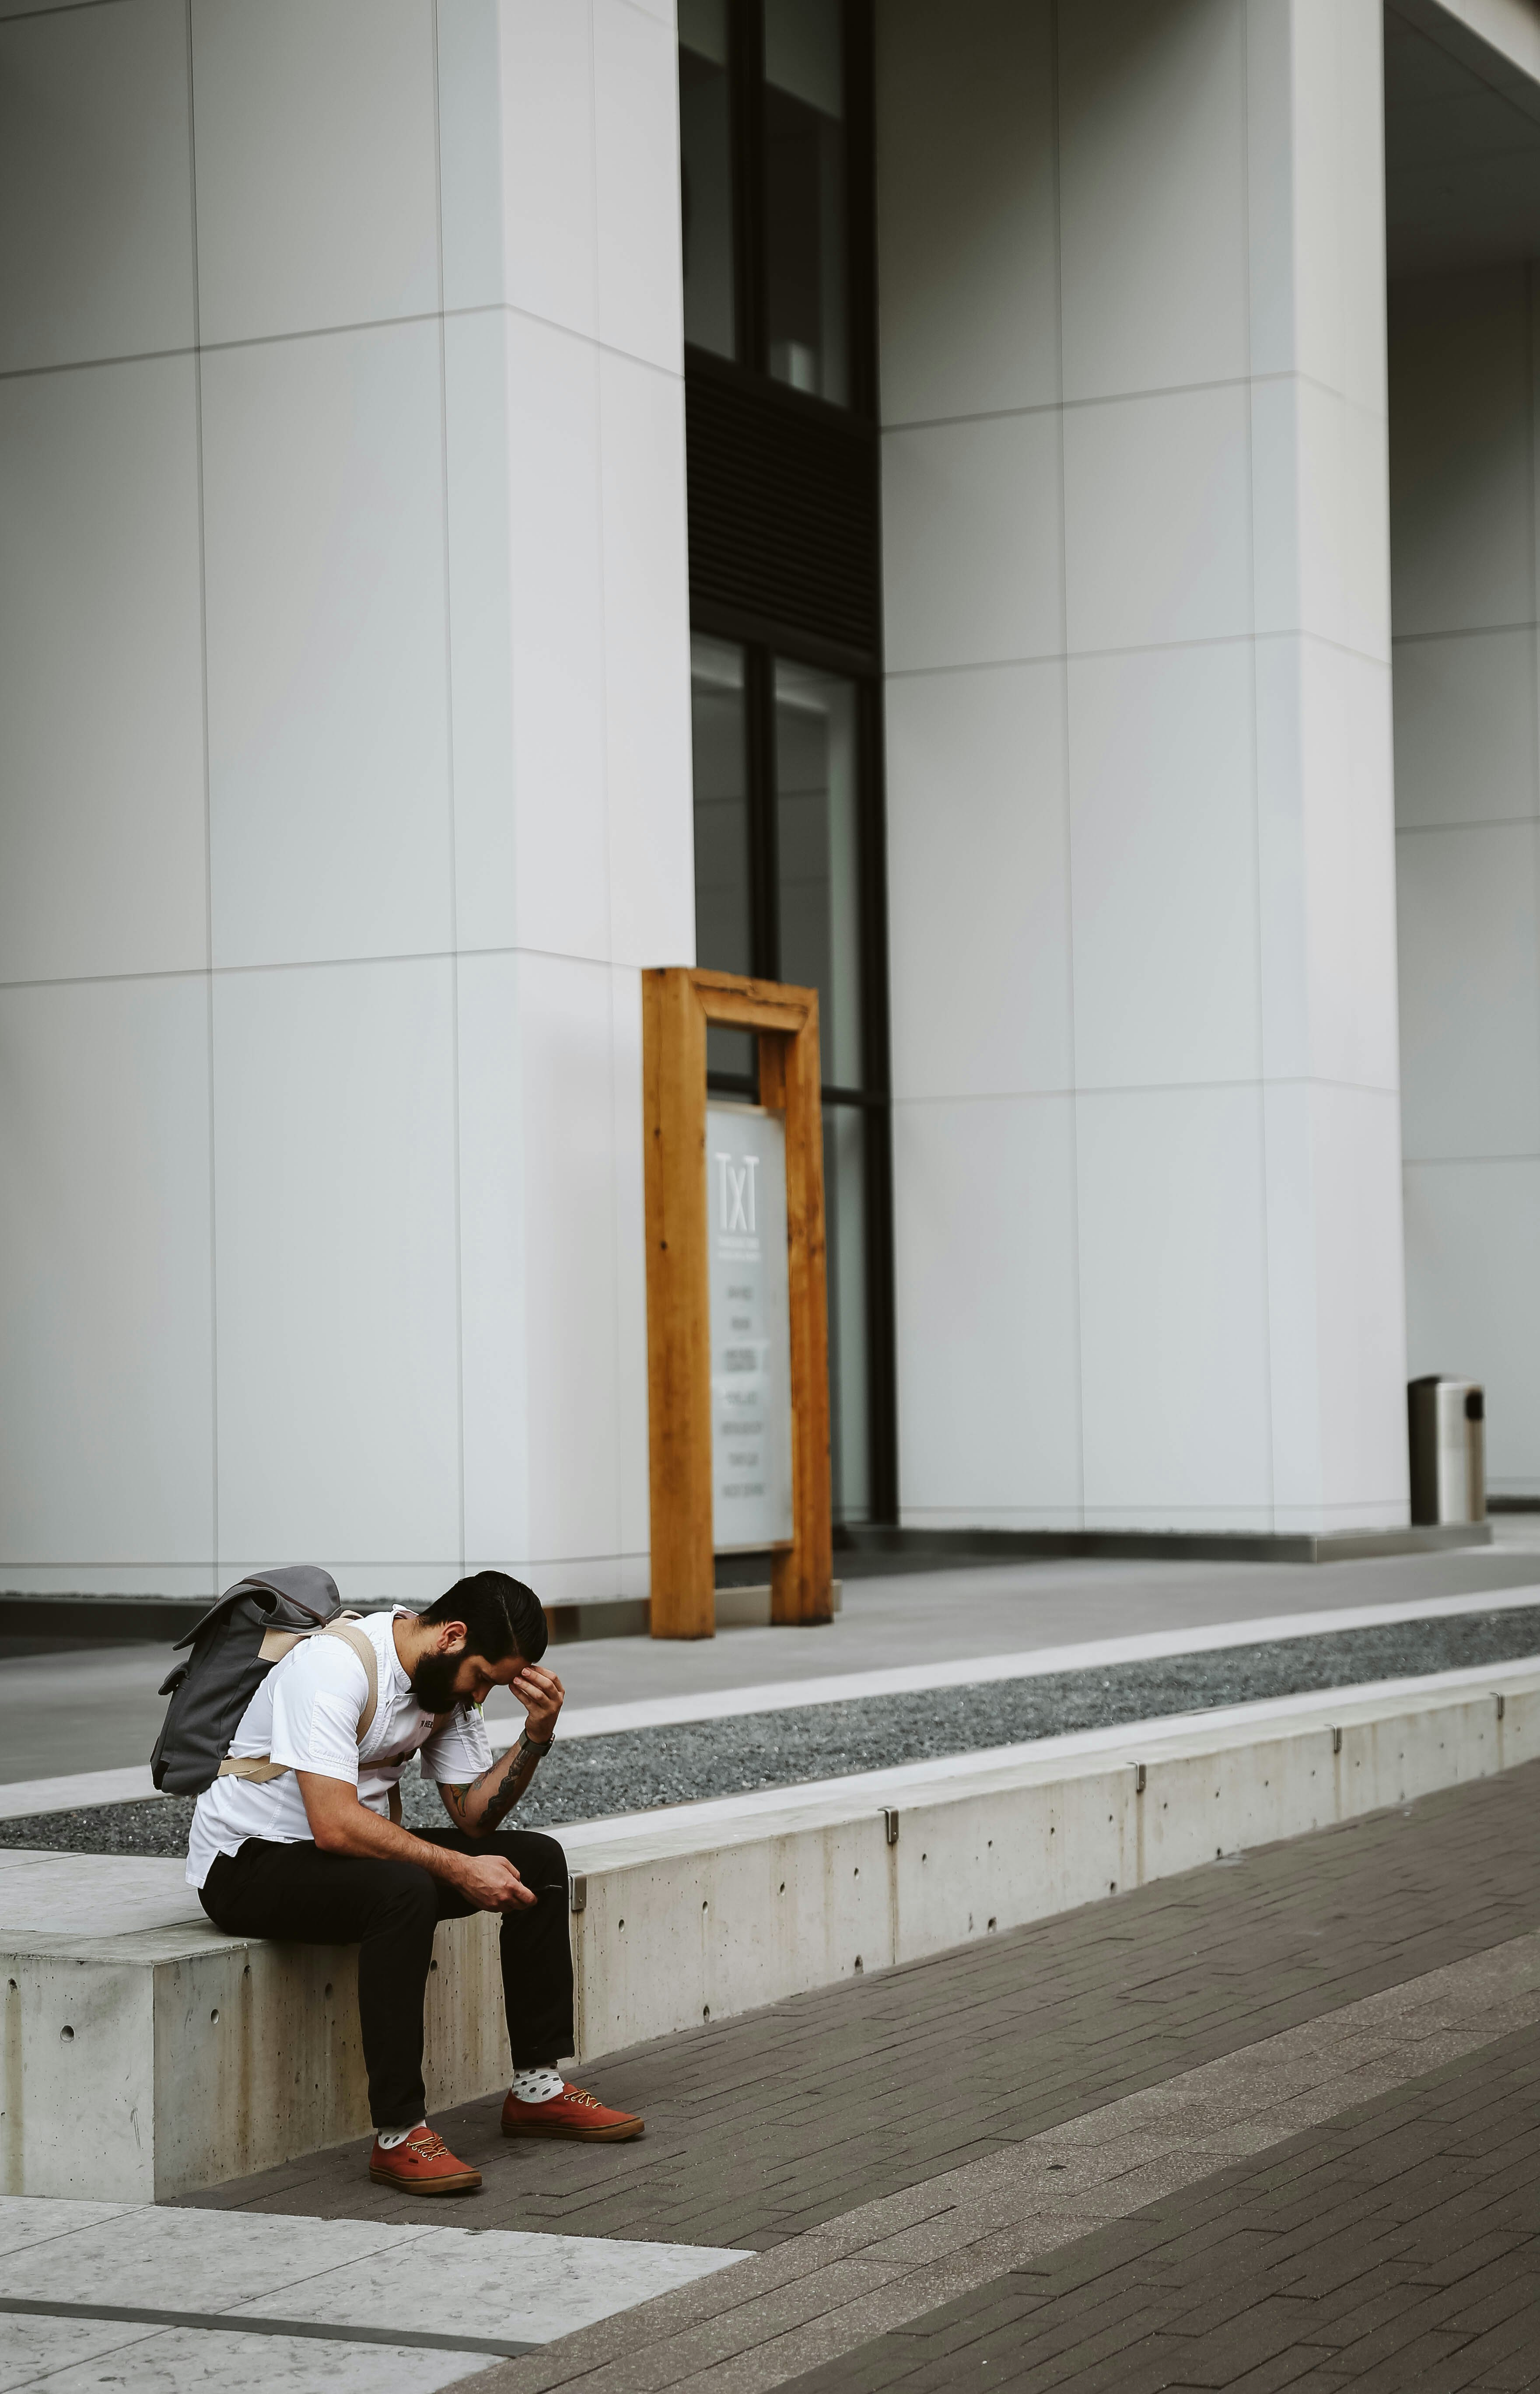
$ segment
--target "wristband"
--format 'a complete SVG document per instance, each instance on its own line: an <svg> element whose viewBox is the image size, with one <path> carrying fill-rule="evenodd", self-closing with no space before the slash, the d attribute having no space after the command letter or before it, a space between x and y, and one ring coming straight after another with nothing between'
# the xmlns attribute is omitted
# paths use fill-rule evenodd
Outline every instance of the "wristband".
<svg viewBox="0 0 1540 2394"><path fill-rule="evenodd" d="M521 1730L520 1743L521 1750L526 1750L538 1756L543 1756L550 1750L554 1739L550 1738L542 1743L533 1740L526 1730Z"/></svg>

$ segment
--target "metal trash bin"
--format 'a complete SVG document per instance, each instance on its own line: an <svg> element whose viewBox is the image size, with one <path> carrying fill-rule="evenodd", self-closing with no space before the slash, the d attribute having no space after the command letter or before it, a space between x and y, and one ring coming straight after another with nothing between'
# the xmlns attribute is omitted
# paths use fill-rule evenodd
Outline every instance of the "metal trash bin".
<svg viewBox="0 0 1540 2394"><path fill-rule="evenodd" d="M1478 1523L1487 1519L1484 1449L1484 1392L1480 1383L1429 1375L1408 1384L1408 1402L1412 1522L1418 1525Z"/></svg>

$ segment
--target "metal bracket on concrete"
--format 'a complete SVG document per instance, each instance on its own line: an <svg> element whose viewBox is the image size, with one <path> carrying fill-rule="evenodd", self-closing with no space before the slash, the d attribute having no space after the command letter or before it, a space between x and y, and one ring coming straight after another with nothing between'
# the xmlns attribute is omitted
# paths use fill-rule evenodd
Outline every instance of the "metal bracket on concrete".
<svg viewBox="0 0 1540 2394"><path fill-rule="evenodd" d="M883 1811L886 1842L888 1847L895 1847L899 1841L900 1821L900 1813L897 1808L884 1807Z"/></svg>
<svg viewBox="0 0 1540 2394"><path fill-rule="evenodd" d="M1495 1695L1495 1706L1496 1717L1499 1722L1504 1719L1506 1708L1506 1698L1501 1692Z"/></svg>
<svg viewBox="0 0 1540 2394"><path fill-rule="evenodd" d="M1147 1780L1147 1766L1141 1762L1133 1766L1135 1770L1135 1794L1141 1796L1146 1791Z"/></svg>
<svg viewBox="0 0 1540 2394"><path fill-rule="evenodd" d="M1341 1727L1334 1726L1331 1730L1332 1742L1332 1750L1335 1756L1341 1753L1343 1738Z"/></svg>
<svg viewBox="0 0 1540 2394"><path fill-rule="evenodd" d="M584 1874L573 1874L570 1878L570 1910L573 1914L579 1914L586 1909L586 1879Z"/></svg>

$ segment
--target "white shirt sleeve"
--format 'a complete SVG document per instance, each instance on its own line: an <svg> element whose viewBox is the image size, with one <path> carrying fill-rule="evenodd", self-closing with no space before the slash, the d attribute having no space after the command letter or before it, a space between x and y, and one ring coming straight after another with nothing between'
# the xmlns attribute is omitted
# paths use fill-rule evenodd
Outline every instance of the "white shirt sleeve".
<svg viewBox="0 0 1540 2394"><path fill-rule="evenodd" d="M457 1707L426 1741L419 1756L422 1778L435 1782L467 1785L491 1765L494 1757L485 1722L479 1708Z"/></svg>
<svg viewBox="0 0 1540 2394"><path fill-rule="evenodd" d="M276 1667L272 1676L273 1712L270 1754L273 1762L357 1785L359 1726L368 1691L367 1674L360 1658L339 1638L315 1637L306 1640Z"/></svg>

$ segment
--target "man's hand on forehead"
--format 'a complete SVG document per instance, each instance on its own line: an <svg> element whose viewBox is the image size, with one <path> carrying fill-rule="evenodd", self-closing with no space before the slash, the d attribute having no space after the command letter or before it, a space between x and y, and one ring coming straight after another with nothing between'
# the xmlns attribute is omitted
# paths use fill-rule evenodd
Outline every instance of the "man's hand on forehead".
<svg viewBox="0 0 1540 2394"><path fill-rule="evenodd" d="M534 1664L521 1663L517 1673L508 1683L511 1691L526 1710L526 1733L538 1744L547 1742L552 1733L564 1699L564 1687L556 1675Z"/></svg>

